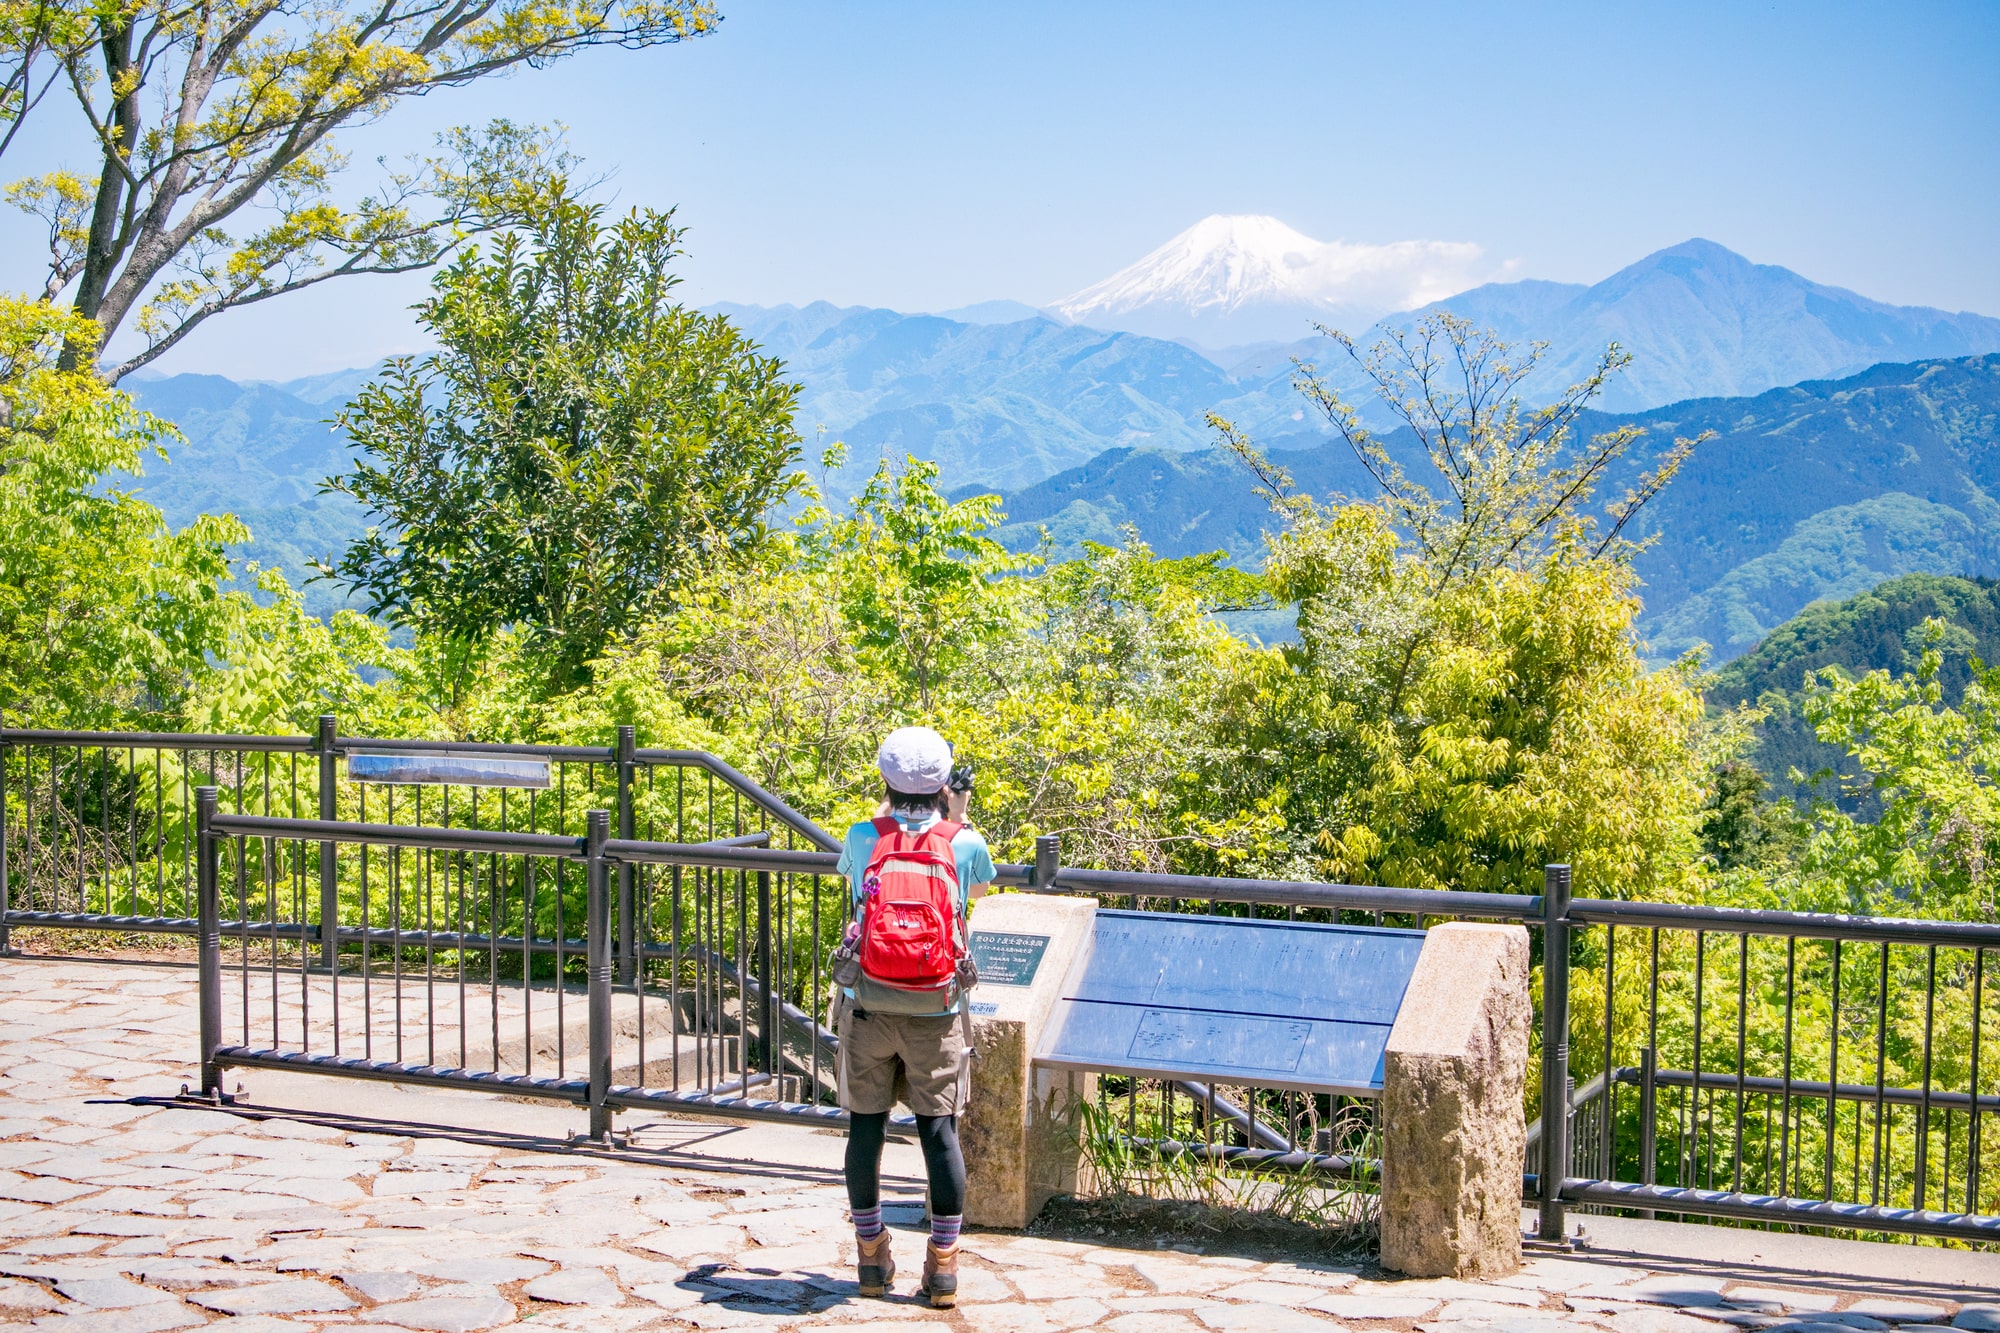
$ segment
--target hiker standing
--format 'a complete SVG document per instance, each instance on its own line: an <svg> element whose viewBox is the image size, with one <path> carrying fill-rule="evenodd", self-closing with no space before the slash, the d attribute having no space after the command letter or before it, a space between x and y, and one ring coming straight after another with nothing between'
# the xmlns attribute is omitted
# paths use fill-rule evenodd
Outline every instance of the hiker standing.
<svg viewBox="0 0 2000 1333"><path fill-rule="evenodd" d="M883 814L849 829L837 869L848 877L855 913L834 962L839 1102L851 1115L844 1173L856 1235L859 1290L865 1296L885 1295L895 1272L880 1205L880 1168L889 1111L899 1095L915 1116L930 1189L931 1228L920 1291L934 1307L954 1306L966 1175L957 1129L969 1093L970 1027L964 992L974 979L966 958L966 922L970 907L996 875L984 838L962 824L970 796L970 780L954 783L952 749L934 729L909 726L892 732L880 746L876 762L887 787Z"/></svg>

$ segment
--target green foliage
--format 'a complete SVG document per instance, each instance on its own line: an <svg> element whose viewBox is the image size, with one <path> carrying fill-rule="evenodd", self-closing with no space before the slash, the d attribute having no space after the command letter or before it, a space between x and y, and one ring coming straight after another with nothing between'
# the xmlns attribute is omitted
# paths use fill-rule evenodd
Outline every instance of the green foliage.
<svg viewBox="0 0 2000 1333"><path fill-rule="evenodd" d="M13 183L7 198L48 228L47 301L66 298L97 327L77 326L65 360L74 365L129 322L145 348L107 373L111 380L159 356L210 316L346 274L408 271L433 264L472 235L517 222L571 162L553 131L503 121L441 133L435 151L383 169L377 188L358 194L341 179L349 160L333 138L341 126L373 119L408 98L551 62L595 46L653 47L710 32L720 19L699 0L522 0L444 7L413 0L297 6L233 1L197 7L142 0L114 4L6 0L0 10L0 154L11 148L29 117L65 116L96 150L94 179L61 169ZM245 235L226 230L253 206L265 224Z"/></svg>
<svg viewBox="0 0 2000 1333"><path fill-rule="evenodd" d="M1804 711L1822 741L1843 748L1867 777L1880 805L1880 817L1864 823L1825 799L1818 804L1804 871L1838 889L1849 910L1872 912L1920 911L1923 915L1965 920L1994 920L1995 857L2000 853L2000 791L1994 783L2000 764L2000 670L1971 661L1971 677L1956 708L1946 703L1940 679L1944 655L1935 645L1948 638L1951 626L1934 620L1927 627L1931 641L1913 673L1894 677L1879 669L1857 679L1825 667L1809 679Z"/></svg>
<svg viewBox="0 0 2000 1333"><path fill-rule="evenodd" d="M1831 667L1852 678L1878 669L1901 675L1917 667L1925 645L1925 623L1933 619L1948 625L1937 678L1945 703L1956 704L1973 676L1973 660L2000 661L2000 586L1993 580L1910 573L1847 599L1812 604L1772 632L1757 648L1719 669L1705 690L1712 705L1755 704L1765 712L1748 758L1786 795L1806 799L1816 792L1840 801L1849 814L1873 816L1878 809L1855 763L1839 746L1820 740L1802 711L1808 677ZM1794 769L1807 779L1802 786L1790 781ZM1832 775L1832 781L1815 781L1822 770Z"/></svg>
<svg viewBox="0 0 2000 1333"><path fill-rule="evenodd" d="M1613 895L1677 893L1696 844L1705 735L1688 665L1650 672L1637 653L1627 524L1698 442L1686 441L1599 516L1587 507L1601 478L1637 435L1624 429L1579 444L1571 437L1583 407L1625 360L1614 346L1591 377L1539 412L1521 408L1513 389L1534 370L1539 348L1516 351L1446 315L1355 359L1419 441L1429 472L1413 476L1324 381L1302 374L1301 387L1347 440L1381 493L1371 502L1313 500L1224 421L1216 427L1259 479L1286 528L1272 540L1267 572L1274 598L1298 601L1300 642L1264 657L1258 694L1240 716L1243 776L1282 796L1288 856L1277 868L1302 876L1472 890L1533 891L1547 861L1570 861L1589 890Z"/></svg>
<svg viewBox="0 0 2000 1333"><path fill-rule="evenodd" d="M80 727L173 718L207 670L210 656L222 651L245 606L217 587L228 574L222 547L245 536L234 520L204 517L178 532L168 529L157 510L106 479L115 473L137 474L144 456L172 437L172 427L145 414L83 369L62 370L57 363L66 341L95 336L87 322L44 303L0 298L0 714L12 725Z"/></svg>
<svg viewBox="0 0 2000 1333"><path fill-rule="evenodd" d="M395 361L340 418L365 456L329 486L354 496L379 523L349 547L332 571L362 591L372 611L470 649L511 627L557 691L588 680L588 664L641 625L669 613L681 588L762 541L764 512L784 498L797 443L790 416L796 389L724 319L673 303L679 232L669 215L639 210L607 226L601 210L563 199L534 214L529 235L503 235L482 255L466 254L436 277L418 316L441 350L420 359Z"/></svg>

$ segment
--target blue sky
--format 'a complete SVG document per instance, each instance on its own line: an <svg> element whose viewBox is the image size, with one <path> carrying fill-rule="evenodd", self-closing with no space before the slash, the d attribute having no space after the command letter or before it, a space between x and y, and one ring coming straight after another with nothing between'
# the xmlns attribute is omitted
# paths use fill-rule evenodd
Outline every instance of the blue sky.
<svg viewBox="0 0 2000 1333"><path fill-rule="evenodd" d="M675 49L589 53L561 66L409 105L347 139L358 163L407 150L440 126L498 115L560 121L620 204L676 205L689 229L685 292L693 301L832 301L924 311L1002 296L1042 304L1105 276L1210 212L1271 213L1317 239L1471 241L1524 276L1592 282L1650 251L1696 235L1884 301L2000 313L2000 4L1139 4L725 3L721 33ZM363 362L415 341L405 311L421 282L365 279L215 321L162 367L275 378ZM10 286L34 280L27 231L7 223ZM50 141L36 153L83 166L75 146Z"/></svg>

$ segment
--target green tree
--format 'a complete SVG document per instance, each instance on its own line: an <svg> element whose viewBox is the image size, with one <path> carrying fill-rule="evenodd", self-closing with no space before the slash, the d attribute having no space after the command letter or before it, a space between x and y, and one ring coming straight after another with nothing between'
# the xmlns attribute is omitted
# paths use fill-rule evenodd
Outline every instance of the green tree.
<svg viewBox="0 0 2000 1333"><path fill-rule="evenodd" d="M1924 625L1929 637L1915 671L1894 676L1882 669L1853 678L1830 666L1809 676L1804 711L1821 741L1840 747L1855 763L1880 803L1880 816L1871 822L1848 814L1831 798L1818 801L1803 867L1805 879L1832 891L1828 909L1993 921L2000 871L2000 671L1972 659L1958 706L1945 703L1942 650L1954 627L1936 618Z"/></svg>
<svg viewBox="0 0 2000 1333"><path fill-rule="evenodd" d="M0 154L28 119L68 108L68 131L85 136L99 165L93 176L58 171L15 183L9 198L46 222L50 248L45 298L67 297L105 340L132 320L144 349L104 372L111 381L158 356L213 314L348 274L402 271L431 264L470 233L511 223L564 158L550 132L505 122L445 133L435 151L386 168L377 187L354 204L344 204L337 129L383 115L400 100L551 62L593 46L650 47L710 32L719 18L704 0L505 0L449 4L423 0L295 5L246 0L193 4L170 0L5 0L0 9ZM253 207L269 220L243 236L225 229ZM64 352L70 366L97 347L74 342Z"/></svg>
<svg viewBox="0 0 2000 1333"><path fill-rule="evenodd" d="M170 530L159 511L110 480L118 473L138 474L144 456L172 437L172 427L138 410L127 396L107 388L85 367L65 371L58 364L65 343L95 336L87 321L40 301L0 298L0 715L11 725L78 727L172 721L251 604L218 586L229 575L224 546L248 539L236 520L204 516L180 531Z"/></svg>
<svg viewBox="0 0 2000 1333"><path fill-rule="evenodd" d="M340 418L361 452L353 471L327 484L354 497L378 522L328 570L365 595L372 610L471 652L511 626L558 692L589 679L589 664L644 623L670 613L682 588L757 546L766 536L765 514L788 494L799 441L790 416L798 389L725 318L688 309L672 300L680 233L669 214L638 210L607 226L601 209L563 199L534 213L529 231L498 236L483 255L467 252L438 274L418 316L441 350L420 359L395 361Z"/></svg>
<svg viewBox="0 0 2000 1333"><path fill-rule="evenodd" d="M1307 368L1295 382L1353 449L1380 489L1368 500L1306 497L1224 420L1213 423L1259 479L1285 527L1271 539L1267 574L1274 598L1298 602L1300 642L1262 660L1263 680L1236 712L1241 782L1281 795L1289 842L1288 874L1504 892L1533 890L1545 861L1569 860L1593 893L1673 890L1694 856L1708 750L1690 664L1654 673L1638 657L1628 525L1699 441L1679 440L1656 471L1609 505L1592 507L1597 485L1638 434L1630 429L1579 441L1577 418L1627 358L1613 346L1590 377L1539 410L1522 406L1516 389L1535 369L1542 347L1519 349L1446 314L1396 333L1365 355L1334 334L1417 444L1412 462L1370 431L1356 410Z"/></svg>

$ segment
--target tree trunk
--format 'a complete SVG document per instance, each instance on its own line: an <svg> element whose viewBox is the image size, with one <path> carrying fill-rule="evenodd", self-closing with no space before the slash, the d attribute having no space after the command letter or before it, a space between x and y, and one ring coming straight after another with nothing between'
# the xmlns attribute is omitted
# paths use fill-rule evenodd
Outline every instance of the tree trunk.
<svg viewBox="0 0 2000 1333"><path fill-rule="evenodd" d="M88 246L73 307L78 313L92 319L97 319L121 254L121 221L132 188L126 173L140 130L139 88L135 83L114 100L112 111L112 137L103 148L104 159L90 225ZM109 86L115 89L131 74L132 28L128 21L105 27L100 43ZM96 354L113 333L115 326L101 328L95 345L85 345L76 339L65 344L59 363L62 369L71 370Z"/></svg>

